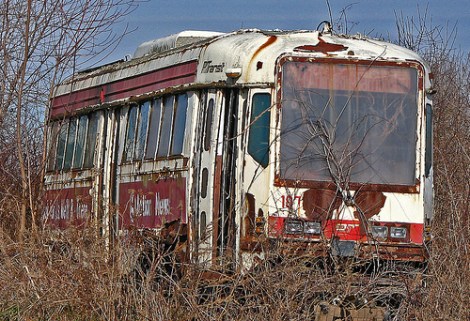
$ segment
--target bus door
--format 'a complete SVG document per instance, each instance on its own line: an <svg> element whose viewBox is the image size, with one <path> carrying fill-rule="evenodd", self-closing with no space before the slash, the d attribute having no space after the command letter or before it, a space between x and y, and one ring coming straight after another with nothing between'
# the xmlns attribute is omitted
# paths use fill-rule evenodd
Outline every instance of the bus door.
<svg viewBox="0 0 470 321"><path fill-rule="evenodd" d="M114 245L115 238L117 235L117 217L118 213L114 210L116 208L117 200L116 194L117 192L117 163L118 159L117 154L118 145L120 140L120 134L119 130L120 122L120 108L116 108L108 110L105 117L107 126L105 131L106 135L104 140L105 144L103 158L103 182L101 190L103 211L102 216L102 222L103 232L108 238L110 246Z"/></svg>
<svg viewBox="0 0 470 321"><path fill-rule="evenodd" d="M197 147L199 156L196 174L196 194L194 198L196 202L195 218L194 223L195 247L197 259L200 263L209 263L213 256L217 254L214 240L217 236L217 222L213 220L218 207L219 193L215 189L215 185L220 185L220 177L215 174L219 171L216 167L218 129L222 119L221 112L223 109L223 97L222 92L214 90L209 90L202 93L201 98L201 106L198 118L199 127L198 134L198 142Z"/></svg>
<svg viewBox="0 0 470 321"><path fill-rule="evenodd" d="M239 89L229 89L224 92L223 118L220 123L217 145L217 151L216 164L217 176L220 180L219 184L213 192L218 194L219 199L218 202L219 206L218 211L215 211L217 223L217 249L218 263L225 268L234 268L233 264L235 260L236 227L235 223L237 194L236 196L236 175L238 148L237 144L238 138L238 113L239 93Z"/></svg>
<svg viewBox="0 0 470 321"><path fill-rule="evenodd" d="M202 98L202 106L199 117L202 122L199 132L198 148L199 152L198 169L196 177L197 183L196 202L197 204L195 226L197 256L200 263L207 262L224 266L233 262L235 238L235 175L237 148L237 134L238 90L228 90L222 91L210 90L203 93Z"/></svg>

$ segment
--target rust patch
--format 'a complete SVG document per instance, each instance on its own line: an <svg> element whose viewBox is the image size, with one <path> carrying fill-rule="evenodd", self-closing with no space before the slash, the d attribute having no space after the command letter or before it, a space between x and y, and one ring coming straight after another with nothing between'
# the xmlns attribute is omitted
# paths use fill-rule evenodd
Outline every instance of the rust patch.
<svg viewBox="0 0 470 321"><path fill-rule="evenodd" d="M249 193L246 193L246 198L247 213L245 217L244 218L244 236L249 236L254 234L255 228L255 222L256 218L255 211L255 199L253 195Z"/></svg>
<svg viewBox="0 0 470 321"><path fill-rule="evenodd" d="M382 192L378 192L368 191L364 192L362 191L357 193L354 197L356 205L361 209L367 219L369 219L375 215L379 214L380 211L383 207L385 203L386 197ZM354 214L356 218L360 218L359 212L355 211Z"/></svg>
<svg viewBox="0 0 470 321"><path fill-rule="evenodd" d="M332 213L335 209L338 210L341 205L342 201L341 197L335 191L326 189L311 189L304 192L303 197L303 207L305 211L307 218L313 220L322 221L326 220L330 218Z"/></svg>
<svg viewBox="0 0 470 321"><path fill-rule="evenodd" d="M377 247L373 245L361 244L359 251L359 257L366 259L371 258L378 255L380 259L387 260L399 261L408 262L425 262L429 256L427 252L424 247L418 246L387 244L381 244Z"/></svg>
<svg viewBox="0 0 470 321"><path fill-rule="evenodd" d="M213 240L217 240L219 232L218 228L219 226L220 212L219 214L220 204L221 193L220 188L221 188L222 166L222 156L216 156L215 163L215 172L213 186ZM217 256L217 242L215 241L212 245L212 255L215 263Z"/></svg>
<svg viewBox="0 0 470 321"><path fill-rule="evenodd" d="M349 183L349 187L351 190L372 191L379 192L402 193L419 193L420 181L416 180L416 185L395 185L379 184ZM336 190L337 186L333 182L323 181L294 180L281 178L279 173L275 174L274 185L278 187L310 188L313 189L323 189Z"/></svg>
<svg viewBox="0 0 470 321"><path fill-rule="evenodd" d="M339 44L334 44L325 42L322 38L319 38L319 40L318 44L314 45L307 45L301 46L294 48L294 51L311 51L320 52L326 54L330 52L346 51L349 48Z"/></svg>

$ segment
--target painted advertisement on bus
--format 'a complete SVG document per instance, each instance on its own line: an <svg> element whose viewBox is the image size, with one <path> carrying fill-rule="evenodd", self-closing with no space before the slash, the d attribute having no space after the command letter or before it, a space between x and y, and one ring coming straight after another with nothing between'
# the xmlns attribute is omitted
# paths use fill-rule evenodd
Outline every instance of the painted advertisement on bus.
<svg viewBox="0 0 470 321"><path fill-rule="evenodd" d="M65 228L69 226L73 226L77 227L82 226L90 219L92 210L92 197L90 194L90 187L75 187L73 188L66 188L58 190L52 190L46 191L45 195L44 224L50 226L60 228Z"/></svg>
<svg viewBox="0 0 470 321"><path fill-rule="evenodd" d="M119 198L121 218L120 221L120 228L157 228L168 222L179 220L186 223L186 193L185 191L186 181L185 177L155 181L150 180L125 183L121 183L119 187Z"/></svg>

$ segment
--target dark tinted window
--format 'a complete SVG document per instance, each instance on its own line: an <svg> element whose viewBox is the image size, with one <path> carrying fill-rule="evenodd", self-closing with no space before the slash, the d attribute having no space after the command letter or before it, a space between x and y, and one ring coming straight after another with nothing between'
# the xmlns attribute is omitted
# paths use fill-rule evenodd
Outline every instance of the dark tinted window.
<svg viewBox="0 0 470 321"><path fill-rule="evenodd" d="M144 154L147 135L148 122L149 114L150 103L151 102L147 101L140 105L139 122L137 132L136 144L135 151L135 159L142 160Z"/></svg>
<svg viewBox="0 0 470 321"><path fill-rule="evenodd" d="M59 135L58 133L57 150L56 163L55 168L59 170L62 169L66 144L67 137L68 131L68 123L67 123L60 125Z"/></svg>
<svg viewBox="0 0 470 321"><path fill-rule="evenodd" d="M132 106L131 106L128 114L127 127L126 135L125 148L123 157L123 161L129 161L133 159L135 145L136 133L136 126L137 114L138 106L134 105Z"/></svg>
<svg viewBox="0 0 470 321"><path fill-rule="evenodd" d="M158 150L157 155L159 157L164 157L168 156L169 151L171 134L172 126L173 114L174 96L170 96L168 97L164 97L163 102L163 112L161 128L160 138Z"/></svg>
<svg viewBox="0 0 470 321"><path fill-rule="evenodd" d="M160 97L153 102L150 113L150 121L148 135L148 143L145 158L148 159L154 159L157 148L159 134L161 115L162 106L161 105L162 101Z"/></svg>
<svg viewBox="0 0 470 321"><path fill-rule="evenodd" d="M268 166L269 156L269 147L270 117L271 95L267 93L258 93L253 96L252 103L252 108L250 122L248 145L248 153L260 164L264 167Z"/></svg>
<svg viewBox="0 0 470 321"><path fill-rule="evenodd" d="M64 163L62 168L67 170L71 168L73 156L75 145L76 127L77 121L76 119L72 119L69 123L69 127L68 131L66 147Z"/></svg>
<svg viewBox="0 0 470 321"><path fill-rule="evenodd" d="M52 172L55 168L56 164L57 146L59 130L59 123L55 121L49 129L49 135L47 145L48 158L47 161L47 170Z"/></svg>
<svg viewBox="0 0 470 321"><path fill-rule="evenodd" d="M96 147L97 142L98 126L99 115L96 111L95 113L89 115L88 123L88 127L86 140L85 153L84 163L83 167L88 168L93 167L94 155Z"/></svg>
<svg viewBox="0 0 470 321"><path fill-rule="evenodd" d="M172 148L171 155L178 155L182 154L185 134L186 117L187 113L188 102L188 98L186 94L177 95L177 99L175 107L175 116L173 134Z"/></svg>
<svg viewBox="0 0 470 321"><path fill-rule="evenodd" d="M432 107L429 103L426 106L426 130L425 163L425 177L429 177L431 166L432 168L432 152L433 146L432 127Z"/></svg>
<svg viewBox="0 0 470 321"><path fill-rule="evenodd" d="M73 163L73 168L81 168L83 160L84 150L86 135L87 128L88 118L86 115L79 117L77 135L75 146L75 151Z"/></svg>
<svg viewBox="0 0 470 321"><path fill-rule="evenodd" d="M204 140L204 148L205 152L210 150L211 140L212 125L213 121L214 99L211 98L208 103L205 117L206 117L205 121Z"/></svg>
<svg viewBox="0 0 470 321"><path fill-rule="evenodd" d="M207 216L205 211L202 211L200 217L200 234L201 238L203 238L207 237L206 233L207 223Z"/></svg>
<svg viewBox="0 0 470 321"><path fill-rule="evenodd" d="M202 172L201 185L201 196L202 198L206 198L207 194L208 182L208 169L206 168L204 168Z"/></svg>

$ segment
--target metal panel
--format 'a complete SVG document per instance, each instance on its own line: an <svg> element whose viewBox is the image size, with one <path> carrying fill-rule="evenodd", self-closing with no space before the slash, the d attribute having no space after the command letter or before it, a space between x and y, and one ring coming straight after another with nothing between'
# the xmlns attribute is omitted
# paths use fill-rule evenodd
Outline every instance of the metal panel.
<svg viewBox="0 0 470 321"><path fill-rule="evenodd" d="M50 117L54 118L64 114L73 112L81 108L88 106L96 105L147 93L169 87L191 83L195 80L196 72L197 62L193 61L150 72L143 73L132 77L111 82L64 94L53 98Z"/></svg>

